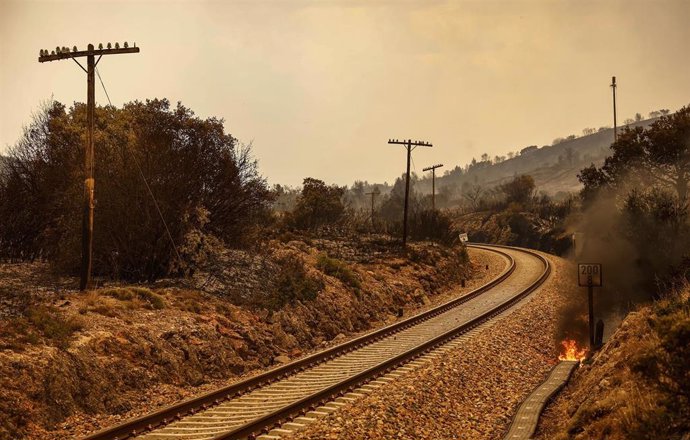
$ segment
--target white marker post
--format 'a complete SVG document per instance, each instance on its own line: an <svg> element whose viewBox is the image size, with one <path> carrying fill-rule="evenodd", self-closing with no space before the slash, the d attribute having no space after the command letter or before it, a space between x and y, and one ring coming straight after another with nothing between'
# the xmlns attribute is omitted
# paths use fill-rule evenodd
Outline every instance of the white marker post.
<svg viewBox="0 0 690 440"><path fill-rule="evenodd" d="M588 298L589 320L589 334L590 350L594 350L595 343L594 328L593 294L593 287L602 287L603 283L602 276L602 265L598 263L580 263L578 266L578 285L582 287L588 287Z"/></svg>

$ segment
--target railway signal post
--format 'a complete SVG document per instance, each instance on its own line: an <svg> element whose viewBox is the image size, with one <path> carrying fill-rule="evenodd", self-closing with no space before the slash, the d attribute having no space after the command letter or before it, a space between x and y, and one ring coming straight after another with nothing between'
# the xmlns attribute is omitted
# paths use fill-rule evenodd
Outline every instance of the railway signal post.
<svg viewBox="0 0 690 440"><path fill-rule="evenodd" d="M407 236L408 211L409 195L410 169L411 157L411 153L413 149L419 146L430 147L434 146L431 143L423 141L401 140L393 139L389 139L388 144L396 144L405 146L407 151L406 183L405 194L403 220L403 246L406 246Z"/></svg>
<svg viewBox="0 0 690 440"><path fill-rule="evenodd" d="M95 103L95 68L103 55L109 55L131 53L139 53L139 47L129 47L127 41L121 48L117 42L113 48L109 42L105 49L101 43L96 50L92 44L88 45L87 50L79 51L75 45L72 49L65 47L57 47L55 51L40 50L39 63L58 60L71 59L87 74L87 123L88 127L85 148L84 177L82 236L82 256L80 286L80 290L84 291L88 288L91 282L93 235L94 209L94 191L95 187L94 168L94 137ZM76 58L87 57L85 69Z"/></svg>
<svg viewBox="0 0 690 440"><path fill-rule="evenodd" d="M597 263L580 263L578 266L578 284L579 286L588 288L588 298L589 338L590 350L594 350L596 345L595 340L595 328L593 304L593 287L603 287L602 274L602 265Z"/></svg>
<svg viewBox="0 0 690 440"><path fill-rule="evenodd" d="M442 167L443 167L443 164L437 164L432 166L424 168L423 169L424 172L431 170L432 172L432 209L435 210L435 169Z"/></svg>

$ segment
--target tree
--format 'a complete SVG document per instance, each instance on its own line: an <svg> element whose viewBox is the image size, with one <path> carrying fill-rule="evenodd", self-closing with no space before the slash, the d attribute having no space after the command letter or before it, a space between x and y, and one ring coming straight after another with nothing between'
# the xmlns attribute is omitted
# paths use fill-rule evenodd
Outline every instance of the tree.
<svg viewBox="0 0 690 440"><path fill-rule="evenodd" d="M96 108L96 210L94 230L94 273L134 279L151 279L168 274L177 258L167 231L177 245L183 244L190 230L202 228L204 232L220 238L228 245L241 246L251 243L251 231L263 217L270 201L270 193L251 155L251 147L242 145L224 130L223 121L215 118L201 119L180 103L172 109L168 100L155 100L129 102L120 109L110 106ZM68 110L61 103L53 102L46 106L35 118L11 153L0 182L0 250L16 256L44 256L69 272L79 268L83 153L79 150L85 134L86 106L78 103Z"/></svg>
<svg viewBox="0 0 690 440"><path fill-rule="evenodd" d="M471 204L472 208L476 210L478 208L484 191L480 185L472 185L468 187L470 188L465 188L465 185L463 183L463 197L467 199Z"/></svg>
<svg viewBox="0 0 690 440"><path fill-rule="evenodd" d="M507 183L500 185L499 189L504 193L507 203L516 203L522 205L523 207L528 205L534 196L536 186L533 178L529 175L521 175L515 177L513 180Z"/></svg>
<svg viewBox="0 0 690 440"><path fill-rule="evenodd" d="M636 113L635 116L635 121L638 122L642 121L643 119L642 115L640 113Z"/></svg>
<svg viewBox="0 0 690 440"><path fill-rule="evenodd" d="M630 125L634 123L635 122L634 119L630 118L628 118L624 120L624 124L626 125Z"/></svg>
<svg viewBox="0 0 690 440"><path fill-rule="evenodd" d="M393 186L387 197L382 200L380 214L383 219L390 223L402 225L405 195L405 185L406 177L404 173L401 177L396 178ZM410 179L409 198L409 205L413 210L418 202L418 197L415 189L418 177L415 173L411 173Z"/></svg>
<svg viewBox="0 0 690 440"><path fill-rule="evenodd" d="M687 204L690 178L690 107L684 107L674 114L663 116L647 128L637 127L624 129L612 146L613 155L608 157L601 168L592 166L582 170L578 177L584 185L583 196L588 197L596 194L598 190L605 188L620 189L631 187L641 188L655 186L673 190L680 201Z"/></svg>
<svg viewBox="0 0 690 440"><path fill-rule="evenodd" d="M302 192L298 199L296 208L292 214L292 221L296 227L303 229L314 229L328 224L332 224L340 220L343 216L345 211L345 207L342 202L342 197L346 189L335 185L327 185L321 180L310 178L304 178Z"/></svg>

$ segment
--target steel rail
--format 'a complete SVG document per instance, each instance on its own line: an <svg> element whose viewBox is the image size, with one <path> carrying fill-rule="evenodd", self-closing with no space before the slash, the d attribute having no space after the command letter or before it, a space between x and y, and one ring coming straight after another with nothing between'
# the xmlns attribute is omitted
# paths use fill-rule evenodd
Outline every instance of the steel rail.
<svg viewBox="0 0 690 440"><path fill-rule="evenodd" d="M137 436L166 425L257 389L301 372L419 324L473 299L506 280L516 269L515 261L510 255L500 250L496 246L470 244L469 246L492 251L506 258L509 262L508 268L493 280L466 294L423 312L351 340L232 384L198 396L160 409L154 412L135 418L86 436L81 440L123 440ZM275 424L286 417L286 411L294 411L294 405L303 401L314 399L310 396L285 407L281 414L271 413L256 420L272 419L266 423ZM318 393L319 396L341 384L337 384ZM363 374L373 369L369 369L352 377L361 378ZM221 436L218 439L237 438ZM404 353L394 359L407 355ZM316 401L324 399L320 396Z"/></svg>
<svg viewBox="0 0 690 440"><path fill-rule="evenodd" d="M211 440L219 440L254 439L259 434L267 434L270 430L292 420L297 417L306 415L307 410L312 410L361 386L409 362L471 330L505 311L542 285L550 275L551 267L547 259L536 252L520 248L513 248L537 257L544 265L544 270L538 279L520 292L497 306L461 325L421 344L416 347L309 396L230 431L213 437ZM504 246L492 245L492 247L510 247Z"/></svg>

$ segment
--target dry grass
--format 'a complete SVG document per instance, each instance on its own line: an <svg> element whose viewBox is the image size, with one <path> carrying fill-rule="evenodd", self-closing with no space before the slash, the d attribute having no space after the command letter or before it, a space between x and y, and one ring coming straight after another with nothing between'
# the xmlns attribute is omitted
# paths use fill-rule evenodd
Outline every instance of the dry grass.
<svg viewBox="0 0 690 440"><path fill-rule="evenodd" d="M83 328L84 324L79 316L64 316L56 307L45 306L29 307L22 316L9 319L0 324L0 348L16 350L23 350L28 345L35 345L43 342L65 350L68 346L73 334Z"/></svg>
<svg viewBox="0 0 690 440"><path fill-rule="evenodd" d="M100 295L111 297L124 302L128 302L132 308L137 308L141 307L158 310L162 309L166 307L166 303L162 296L154 292L147 288L141 287L129 286L127 287L118 287L106 288L99 291Z"/></svg>
<svg viewBox="0 0 690 440"><path fill-rule="evenodd" d="M596 356L593 362L578 372L566 389L547 410L538 438L559 440L574 439L640 440L654 439L665 440L677 439L690 430L690 379L687 367L690 363L690 299L690 288L686 286L681 291L629 315L613 337Z"/></svg>
<svg viewBox="0 0 690 440"><path fill-rule="evenodd" d="M356 289L361 289L361 283L355 272L351 269L349 265L343 261L335 258L332 258L325 254L320 254L317 258L316 267L324 273L328 275L336 278L343 282L346 285Z"/></svg>

